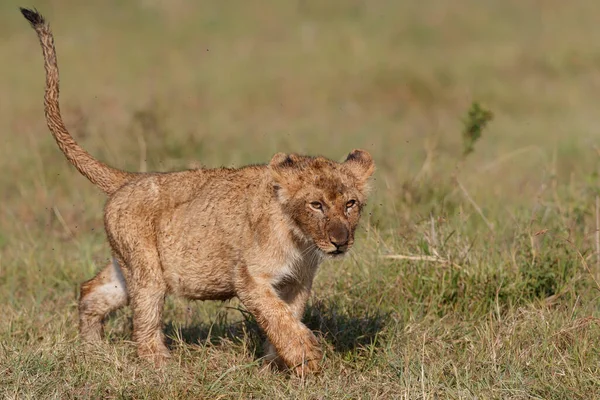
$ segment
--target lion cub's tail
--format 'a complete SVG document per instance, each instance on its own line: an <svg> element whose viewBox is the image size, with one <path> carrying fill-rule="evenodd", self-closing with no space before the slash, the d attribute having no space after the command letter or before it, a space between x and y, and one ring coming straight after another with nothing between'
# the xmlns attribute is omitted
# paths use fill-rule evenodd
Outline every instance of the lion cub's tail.
<svg viewBox="0 0 600 400"><path fill-rule="evenodd" d="M77 170L107 194L111 194L136 176L136 174L112 168L96 159L77 144L66 128L62 119L59 104L59 73L53 35L49 26L43 17L36 11L24 8L20 8L23 15L30 23L37 33L43 52L46 75L45 104L45 113L47 124L59 147L65 155L69 162L75 166Z"/></svg>

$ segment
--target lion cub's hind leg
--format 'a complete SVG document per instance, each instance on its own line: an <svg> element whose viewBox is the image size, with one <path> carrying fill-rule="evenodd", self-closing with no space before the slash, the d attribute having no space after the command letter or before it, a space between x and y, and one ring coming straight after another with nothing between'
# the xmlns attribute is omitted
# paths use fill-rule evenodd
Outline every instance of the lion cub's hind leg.
<svg viewBox="0 0 600 400"><path fill-rule="evenodd" d="M136 238L139 245L137 249L131 250L123 245L122 249L128 249L125 258L125 265L128 272L127 279L129 301L133 314L133 338L136 343L138 356L157 365L163 365L170 357L170 353L165 343L162 318L165 299L167 292L167 286L163 279L158 252L151 242L145 242L142 236L132 237L128 240L124 240L123 243Z"/></svg>
<svg viewBox="0 0 600 400"><path fill-rule="evenodd" d="M146 282L131 289L131 299L130 303L133 311L133 331L134 339L136 343L139 357L147 360L157 365L163 365L170 357L170 353L165 344L162 321L163 311L166 294L166 288L164 284L160 282Z"/></svg>
<svg viewBox="0 0 600 400"><path fill-rule="evenodd" d="M105 207L105 228L109 242L121 265L126 279L129 303L133 316L133 339L136 344L138 356L157 365L164 364L171 355L165 344L162 321L164 303L168 288L165 281L156 239L157 235L155 220L163 204L157 196L158 188L156 179L152 178L125 187L113 195L108 201Z"/></svg>
<svg viewBox="0 0 600 400"><path fill-rule="evenodd" d="M79 328L81 336L86 341L100 341L103 335L103 323L104 319L109 313L118 309L126 305L128 300L126 285L123 275L117 260L113 258L112 262L110 263L92 279L87 281L81 285L79 304Z"/></svg>

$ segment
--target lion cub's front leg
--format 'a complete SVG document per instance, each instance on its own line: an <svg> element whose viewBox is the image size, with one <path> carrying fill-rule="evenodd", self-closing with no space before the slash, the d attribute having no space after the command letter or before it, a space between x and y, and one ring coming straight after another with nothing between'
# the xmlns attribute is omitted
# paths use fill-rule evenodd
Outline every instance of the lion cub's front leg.
<svg viewBox="0 0 600 400"><path fill-rule="evenodd" d="M269 281L255 278L250 275L247 270L243 270L237 284L238 297L254 316L270 342L283 362L298 375L317 372L322 356L322 352L315 336L300 320L300 309L304 310L304 305L308 296L308 292L298 293L301 297L295 297L296 302L292 302L291 306L281 299Z"/></svg>
<svg viewBox="0 0 600 400"><path fill-rule="evenodd" d="M294 281L278 288L277 292L284 302L287 303L296 319L301 321L309 297L312 284L312 276L302 282ZM283 361L279 356L275 348L267 338L264 345L265 361L280 369L285 368L285 365Z"/></svg>

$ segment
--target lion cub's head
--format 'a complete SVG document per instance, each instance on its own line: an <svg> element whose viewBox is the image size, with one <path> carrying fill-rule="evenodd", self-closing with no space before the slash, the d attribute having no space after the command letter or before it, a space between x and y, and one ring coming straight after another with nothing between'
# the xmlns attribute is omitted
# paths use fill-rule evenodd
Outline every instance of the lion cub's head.
<svg viewBox="0 0 600 400"><path fill-rule="evenodd" d="M331 256L342 255L350 249L354 241L354 234L366 199L368 179L376 169L373 160L368 152L361 150L353 150L342 164L322 157L311 157L292 154L288 155L281 153L276 154L269 163L269 169L274 182L275 191L284 211L292 220L305 237L314 243L320 251Z"/></svg>

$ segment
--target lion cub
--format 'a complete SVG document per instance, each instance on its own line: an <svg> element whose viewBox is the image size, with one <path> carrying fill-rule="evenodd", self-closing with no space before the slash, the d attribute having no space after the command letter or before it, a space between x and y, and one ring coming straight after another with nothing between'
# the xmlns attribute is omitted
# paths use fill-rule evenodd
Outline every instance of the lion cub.
<svg viewBox="0 0 600 400"><path fill-rule="evenodd" d="M46 74L45 113L48 126L63 154L79 171L108 195L104 217L106 233L112 250L113 262L92 279L82 285L79 306L81 335L88 341L101 340L104 316L128 303L132 306L134 335L139 356L160 363L169 357L162 330L162 314L166 294L173 294L196 300L224 300L237 296L253 315L268 338L266 359L289 367L297 373L317 371L322 354L315 336L301 321L317 267L325 257L334 257L345 254L354 243L354 235L366 197L367 183L375 168L372 158L366 151L353 150L342 164L322 157L276 154L267 165L257 165L240 168L200 169L169 173L130 173L112 168L95 159L75 142L64 125L59 108L59 76L53 37L49 26L38 12L22 8L21 12L37 32L43 51Z"/></svg>

